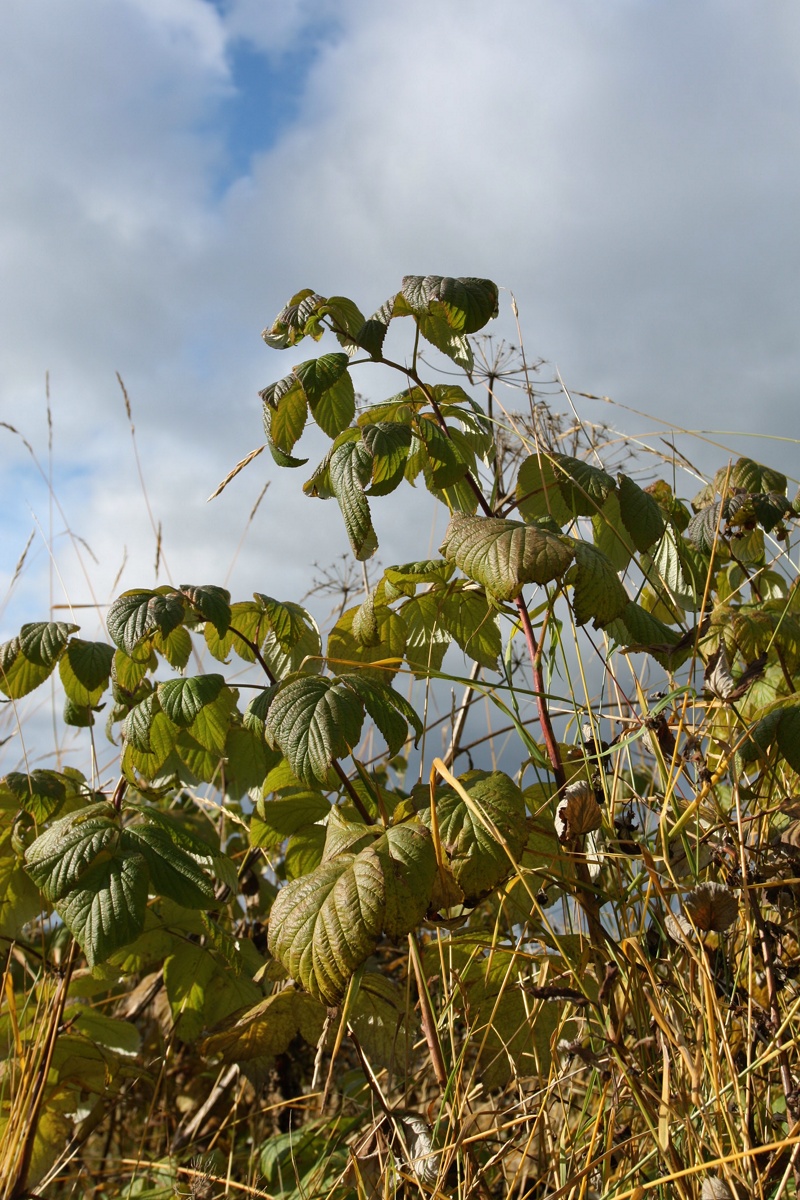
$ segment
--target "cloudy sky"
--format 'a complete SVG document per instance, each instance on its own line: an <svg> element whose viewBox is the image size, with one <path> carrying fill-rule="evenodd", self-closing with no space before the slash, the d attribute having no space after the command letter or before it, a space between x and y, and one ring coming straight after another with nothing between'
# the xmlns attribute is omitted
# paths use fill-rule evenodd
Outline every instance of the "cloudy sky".
<svg viewBox="0 0 800 1200"><path fill-rule="evenodd" d="M1 637L13 635L21 620L46 619L49 603L107 601L115 588L152 585L155 545L116 372L128 388L152 518L164 526L160 581L220 582L230 570L235 598L257 590L297 599L309 584L309 562L330 563L347 546L335 506L297 498L302 472L281 472L262 456L211 505L205 499L236 461L263 441L257 392L298 360L266 349L259 332L299 287L349 295L371 312L411 273L489 276L506 289L497 334L515 338L508 293L517 297L527 353L556 363L569 388L607 395L648 417L603 405L602 416L636 436L660 430L659 421L714 433L712 439L797 473L800 294L800 9L789 0L408 0L217 0L5 0L0 43L0 264L0 418L19 432L0 428L3 519L0 540ZM22 436L49 473L45 378L50 375L53 479L63 514L53 508ZM406 547L386 508L375 512L387 562ZM685 437L677 445L708 469L725 462L726 453ZM268 477L272 482L235 563L248 514ZM32 532L26 567L8 595L15 564ZM775 442L732 436L743 429L789 440ZM356 385L379 400L367 375Z"/></svg>

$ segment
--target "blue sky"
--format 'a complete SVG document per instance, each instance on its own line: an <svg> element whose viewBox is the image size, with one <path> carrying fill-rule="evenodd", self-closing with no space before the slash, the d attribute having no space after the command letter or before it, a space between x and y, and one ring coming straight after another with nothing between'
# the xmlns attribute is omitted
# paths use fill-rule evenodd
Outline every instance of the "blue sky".
<svg viewBox="0 0 800 1200"><path fill-rule="evenodd" d="M235 41L229 47L227 56L231 74L231 92L222 102L210 122L211 128L219 131L224 139L225 159L219 181L221 192L237 178L248 174L253 154L268 151L278 142L288 126L299 118L309 74L319 54L325 31L306 31L298 43L273 56L243 37Z"/></svg>
<svg viewBox="0 0 800 1200"><path fill-rule="evenodd" d="M0 141L5 173L0 199L0 420L16 425L46 459L45 372L50 371L56 479L67 519L98 561L59 538L55 564L63 600L111 599L112 589L152 584L155 543L116 375L119 370L129 391L150 504L177 582L224 576L255 499L269 477L271 485L233 570L231 588L296 598L308 586L309 560L330 561L346 547L336 510L299 496L299 479L260 459L211 506L204 500L229 468L262 440L258 391L296 361L265 349L259 333L298 287L348 294L370 311L395 290L406 272L489 276L505 289L496 334L516 338L508 297L516 294L528 354L557 364L570 389L612 396L621 408L581 403L580 413L649 437L664 420L686 428L797 437L800 301L800 9L774 0L495 0L412 0L395 6L356 0L99 0L7 0L0 56ZM47 527L48 501L18 440L0 429L4 514L0 587L5 590L32 528ZM0 636L13 634L20 619L47 616L50 571L38 532L31 568L4 607ZM797 472L796 444L725 436L715 440ZM711 470L726 457L687 435L678 445ZM392 524L384 530L384 563L415 551ZM356 385L377 400L386 381L363 377Z"/></svg>

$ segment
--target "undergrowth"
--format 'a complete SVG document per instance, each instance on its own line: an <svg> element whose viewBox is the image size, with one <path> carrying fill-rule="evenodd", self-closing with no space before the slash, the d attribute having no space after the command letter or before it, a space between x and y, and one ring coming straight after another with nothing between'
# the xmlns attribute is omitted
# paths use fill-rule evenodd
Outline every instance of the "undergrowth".
<svg viewBox="0 0 800 1200"><path fill-rule="evenodd" d="M474 337L497 312L497 289L489 280L412 277L368 320L350 299L300 291L263 335L273 349L325 338L333 349L299 364L262 394L266 442L235 467L218 491L267 449L280 468L303 467L294 449L311 421L331 445L302 488L309 497L337 501L352 555L319 572L313 589L335 600L324 634L307 606L266 591L234 603L222 584L138 587L113 601L96 641L63 620L32 621L0 648L0 684L12 733L28 694L58 678L66 727L87 732L53 769L6 752L0 843L2 1200L38 1197L467 1197L567 1198L798 1196L800 1141L798 869L800 865L800 591L792 548L799 508L783 474L748 458L726 459L706 482L683 456L580 419L574 396L517 348ZM437 557L386 566L371 585L360 569L378 550L371 505L385 503L404 521L407 485L421 484L450 517ZM357 397L351 372L377 363L397 371L399 393L376 404ZM390 322L405 317L410 338L401 362L384 353ZM423 343L447 356L460 381L424 362Z"/></svg>

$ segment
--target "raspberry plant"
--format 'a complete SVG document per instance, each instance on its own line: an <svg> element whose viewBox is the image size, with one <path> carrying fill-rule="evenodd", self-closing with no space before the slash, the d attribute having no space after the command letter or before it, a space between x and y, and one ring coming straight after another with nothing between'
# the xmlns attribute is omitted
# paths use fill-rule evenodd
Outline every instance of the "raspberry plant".
<svg viewBox="0 0 800 1200"><path fill-rule="evenodd" d="M338 348L303 361L261 393L267 449L281 469L305 466L295 451L309 422L331 442L302 488L310 499L337 501L353 557L363 563L378 550L372 505L403 506L402 489L421 483L449 520L437 557L388 566L358 604L343 610L325 638L304 606L263 592L236 602L216 583L125 591L107 611L107 640L86 641L74 623L35 621L0 648L0 689L16 702L59 672L66 725L92 727L102 709L119 768L109 786L75 768L11 770L0 783L0 930L5 948L2 1200L19 1200L41 1185L64 1197L81 1171L97 1196L160 1196L217 1179L253 1196L502 1195L697 1195L701 1186L795 1192L799 1117L796 1039L796 815L792 807L800 765L800 595L789 547L798 513L783 475L746 458L725 465L688 506L664 480L642 481L631 447L622 473L601 464L610 442L564 453L560 425L506 415L491 376L486 406L476 398L473 337L497 314L498 290L490 280L412 276L368 319L351 299L299 291L262 336L280 351L325 338ZM478 694L512 733L514 768L457 770L467 709ZM445 754L431 754L425 695L458 678L466 691ZM352 372L376 364L397 370L403 389L381 402L358 405ZM425 343L460 369L462 383L423 380ZM405 321L410 339L404 363L383 356L390 324ZM233 1095L235 1121L211 1117ZM202 654L219 666L194 673ZM247 688L232 678L246 664Z"/></svg>

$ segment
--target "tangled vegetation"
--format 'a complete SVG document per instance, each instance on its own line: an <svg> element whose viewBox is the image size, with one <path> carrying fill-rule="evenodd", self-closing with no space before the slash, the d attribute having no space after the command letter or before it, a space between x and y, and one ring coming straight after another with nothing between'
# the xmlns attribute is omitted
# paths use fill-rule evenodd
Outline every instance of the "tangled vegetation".
<svg viewBox="0 0 800 1200"><path fill-rule="evenodd" d="M450 517L437 557L388 566L352 606L349 585L325 639L307 607L264 593L237 602L217 583L125 591L107 610L107 640L86 641L74 623L31 622L0 649L0 690L15 704L58 672L67 725L89 730L92 758L50 770L22 761L0 781L0 932L3 950L0 1197L328 1197L589 1198L797 1197L799 1176L800 589L790 547L800 509L782 474L747 458L727 462L687 503L676 484L645 474L631 442L560 417L534 393L531 367L473 338L497 312L498 290L489 280L413 276L368 320L350 299L300 291L263 335L273 349L325 338L338 348L301 362L262 393L267 448L280 468L301 468L295 447L310 422L331 442L302 489L310 497L337 501L354 560L366 563L378 548L370 507L387 496L401 520L406 486L421 484ZM400 373L403 390L378 404L360 401L350 372L379 363ZM461 382L425 382L421 345L434 346L460 370ZM403 363L384 356L388 328L402 317L411 339ZM527 413L503 406L504 383L520 385ZM113 753L94 739L101 708Z"/></svg>

